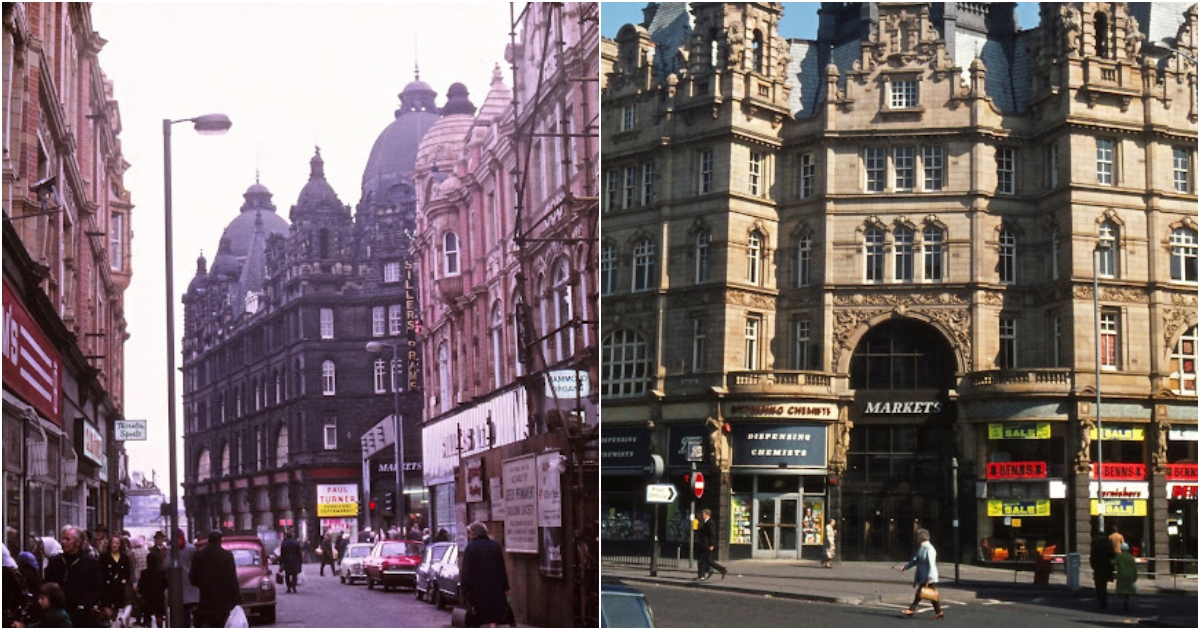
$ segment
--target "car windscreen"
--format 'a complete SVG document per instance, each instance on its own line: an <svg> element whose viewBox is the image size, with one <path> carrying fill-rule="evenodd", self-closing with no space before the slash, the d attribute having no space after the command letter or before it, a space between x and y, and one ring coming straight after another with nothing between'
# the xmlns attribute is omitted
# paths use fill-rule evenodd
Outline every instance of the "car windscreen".
<svg viewBox="0 0 1200 630"><path fill-rule="evenodd" d="M623 594L606 593L602 591L601 596L601 627L627 628L644 627L653 627L652 615L644 599L640 597Z"/></svg>
<svg viewBox="0 0 1200 630"><path fill-rule="evenodd" d="M260 566L260 554L257 550L247 549L233 549L231 550L236 566Z"/></svg>
<svg viewBox="0 0 1200 630"><path fill-rule="evenodd" d="M418 543L391 542L386 543L382 546L380 555L385 556L395 556L418 555L422 555L422 545Z"/></svg>
<svg viewBox="0 0 1200 630"><path fill-rule="evenodd" d="M355 547L351 547L348 551L347 557L355 558L358 557L365 557L369 555L371 550L370 546L363 546L359 547L357 546Z"/></svg>

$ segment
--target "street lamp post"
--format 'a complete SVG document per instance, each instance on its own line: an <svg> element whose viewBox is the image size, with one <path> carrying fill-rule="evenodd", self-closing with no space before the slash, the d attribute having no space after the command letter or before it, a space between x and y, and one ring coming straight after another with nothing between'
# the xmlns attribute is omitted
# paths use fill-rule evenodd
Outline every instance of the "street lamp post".
<svg viewBox="0 0 1200 630"><path fill-rule="evenodd" d="M176 120L164 119L162 123L164 148L164 216L165 244L167 373L169 459L170 463L169 484L170 560L168 568L168 580L170 596L170 622L172 626L183 627L182 577L179 562L180 551L176 534L179 530L178 515L178 482L176 417L175 354L172 209L171 126L181 122L191 122L197 132L203 135L221 135L231 127L230 119L224 114L208 114L192 118Z"/></svg>
<svg viewBox="0 0 1200 630"><path fill-rule="evenodd" d="M1113 244L1109 239L1101 238L1097 243L1093 253L1093 286L1094 320L1095 368L1095 410L1097 437L1097 492L1098 526L1101 533L1105 533L1105 525L1104 521L1105 507L1103 492L1103 435L1101 405L1101 377L1102 349L1100 343L1100 325L1099 286L1098 282L1099 272L1099 260L1101 255L1108 252Z"/></svg>
<svg viewBox="0 0 1200 630"><path fill-rule="evenodd" d="M400 394L396 376L398 370L399 350L397 343L391 342L372 341L367 343L366 349L373 354L378 354L385 346L391 349L391 357L389 362L390 380L393 397L393 416L395 437L394 450L395 480L398 504L396 507L397 515L402 514L406 520L408 515L405 493L404 466L404 442L403 425L400 412Z"/></svg>

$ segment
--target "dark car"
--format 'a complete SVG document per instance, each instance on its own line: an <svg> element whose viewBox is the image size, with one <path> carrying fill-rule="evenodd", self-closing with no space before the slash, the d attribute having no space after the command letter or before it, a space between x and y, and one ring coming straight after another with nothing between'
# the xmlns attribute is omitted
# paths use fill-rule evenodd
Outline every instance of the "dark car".
<svg viewBox="0 0 1200 630"><path fill-rule="evenodd" d="M262 540L256 535L231 534L223 536L221 546L233 554L242 596L242 607L248 617L256 616L263 624L273 624L276 618L276 591L272 573L268 564L267 555ZM197 550L207 546L207 540L201 540L196 543Z"/></svg>
<svg viewBox="0 0 1200 630"><path fill-rule="evenodd" d="M448 603L459 603L459 555L457 545L452 545L447 555L443 558L443 562L434 567L431 600L439 609L445 608Z"/></svg>
<svg viewBox="0 0 1200 630"><path fill-rule="evenodd" d="M652 611L643 593L637 590L617 582L601 582L601 612L600 627L628 628L639 627L654 627Z"/></svg>
<svg viewBox="0 0 1200 630"><path fill-rule="evenodd" d="M363 565L368 588L374 588L374 584L380 584L387 590L393 587L406 586L416 588L416 570L421 561L424 544L417 541L382 541L375 544L369 555L364 558Z"/></svg>
<svg viewBox="0 0 1200 630"><path fill-rule="evenodd" d="M346 548L345 555L341 560L341 583L352 584L357 580L365 580L366 576L363 566L364 559L371 553L373 545L369 543L353 543Z"/></svg>
<svg viewBox="0 0 1200 630"><path fill-rule="evenodd" d="M437 542L426 546L423 553L421 563L417 566L415 593L417 599L422 600L428 595L429 601L433 601L432 594L435 573L439 565L443 562L445 557L451 553L450 548L455 547L455 543L445 542Z"/></svg>

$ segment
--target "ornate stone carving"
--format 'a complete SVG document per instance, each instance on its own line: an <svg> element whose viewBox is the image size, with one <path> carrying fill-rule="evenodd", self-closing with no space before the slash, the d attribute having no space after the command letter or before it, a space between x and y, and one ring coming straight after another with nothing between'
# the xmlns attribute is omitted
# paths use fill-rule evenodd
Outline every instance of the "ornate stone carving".
<svg viewBox="0 0 1200 630"><path fill-rule="evenodd" d="M1193 305L1191 309L1186 309L1166 307L1162 309L1163 333L1164 348L1170 348L1182 329L1196 325L1196 313L1193 299Z"/></svg>
<svg viewBox="0 0 1200 630"><path fill-rule="evenodd" d="M931 320L938 322L952 338L952 342L956 345L966 362L965 371L973 371L973 366L971 336L971 318L969 310L965 308L956 308L954 309L914 309L913 313L922 315Z"/></svg>
<svg viewBox="0 0 1200 630"><path fill-rule="evenodd" d="M888 293L855 294L849 295L842 294L834 296L834 306L872 306L891 307L902 304L910 306L915 305L940 306L959 305L969 304L968 300L962 295L948 292L911 294L907 293Z"/></svg>
<svg viewBox="0 0 1200 630"><path fill-rule="evenodd" d="M834 312L834 322L832 339L833 345L833 366L836 371L841 362L841 357L844 352L849 351L849 340L855 331L880 312L878 311L867 311L859 309L850 309L846 310L839 310Z"/></svg>
<svg viewBox="0 0 1200 630"><path fill-rule="evenodd" d="M1100 299L1104 301L1139 304L1148 304L1150 300L1149 296L1144 290L1128 287L1102 287L1100 289ZM1088 284L1078 284L1073 287L1073 295L1075 299L1092 299L1093 295L1092 286Z"/></svg>
<svg viewBox="0 0 1200 630"><path fill-rule="evenodd" d="M770 310L774 310L776 306L776 296L735 289L730 289L726 291L726 303L730 305L744 306L757 309Z"/></svg>
<svg viewBox="0 0 1200 630"><path fill-rule="evenodd" d="M1075 471L1079 474L1089 474L1091 467L1090 449L1091 437L1090 433L1095 426L1094 418L1090 416L1083 416L1081 412L1079 423L1079 447L1075 455Z"/></svg>
<svg viewBox="0 0 1200 630"><path fill-rule="evenodd" d="M1161 415L1154 424L1155 432L1154 451L1151 457L1154 473L1158 475L1165 474L1168 461L1167 452L1167 448L1171 423L1169 417Z"/></svg>
<svg viewBox="0 0 1200 630"><path fill-rule="evenodd" d="M1004 302L1004 295L999 291L980 291L980 300L984 305L993 306L1003 306Z"/></svg>

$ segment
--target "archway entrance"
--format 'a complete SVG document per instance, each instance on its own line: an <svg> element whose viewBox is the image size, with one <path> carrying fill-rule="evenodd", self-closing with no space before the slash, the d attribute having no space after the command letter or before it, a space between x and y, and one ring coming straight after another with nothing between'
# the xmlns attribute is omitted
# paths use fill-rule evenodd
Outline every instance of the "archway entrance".
<svg viewBox="0 0 1200 630"><path fill-rule="evenodd" d="M913 534L919 527L929 529L937 546L951 548L953 531L951 503L951 458L955 456L954 423L957 414L947 392L956 386L956 357L948 341L932 326L914 319L896 318L875 326L861 339L851 358L850 385L856 392L851 412L852 426L843 486L841 511L843 556L849 559L906 559L913 551Z"/></svg>

